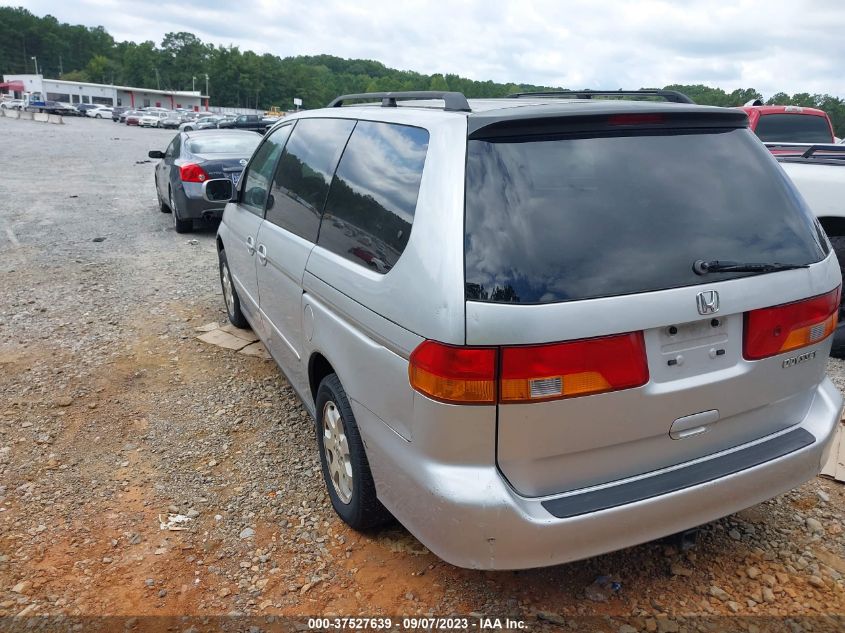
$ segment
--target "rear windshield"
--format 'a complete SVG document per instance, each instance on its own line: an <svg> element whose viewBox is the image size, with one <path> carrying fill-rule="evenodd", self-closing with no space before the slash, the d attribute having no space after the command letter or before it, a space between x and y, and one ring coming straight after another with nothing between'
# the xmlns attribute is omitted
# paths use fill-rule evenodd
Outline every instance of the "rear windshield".
<svg viewBox="0 0 845 633"><path fill-rule="evenodd" d="M804 264L820 261L824 256L813 217L767 150L745 128L725 131L543 139L469 140L467 158L465 261L467 299L494 302L549 303L627 294L707 283L746 275L741 273L698 276L691 270L695 259Z"/></svg>
<svg viewBox="0 0 845 633"><path fill-rule="evenodd" d="M249 157L262 138L259 134L242 135L238 134L237 136L212 136L192 139L188 141L187 148L190 153L195 154L237 154Z"/></svg>
<svg viewBox="0 0 845 633"><path fill-rule="evenodd" d="M833 143L830 127L826 119L820 116L797 114L785 114L767 114L760 117L755 131L758 137L765 142Z"/></svg>

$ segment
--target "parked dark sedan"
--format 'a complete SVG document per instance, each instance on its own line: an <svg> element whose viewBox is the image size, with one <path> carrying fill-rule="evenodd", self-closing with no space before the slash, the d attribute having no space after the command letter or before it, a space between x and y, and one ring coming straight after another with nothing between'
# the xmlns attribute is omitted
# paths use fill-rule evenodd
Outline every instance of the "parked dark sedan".
<svg viewBox="0 0 845 633"><path fill-rule="evenodd" d="M161 159L155 169L156 190L160 211L172 213L175 230L180 233L191 232L196 219L220 219L225 203L207 202L202 195L202 185L208 179L229 178L236 184L253 151L262 137L250 131L214 130L179 132L164 151L149 151L149 158Z"/></svg>

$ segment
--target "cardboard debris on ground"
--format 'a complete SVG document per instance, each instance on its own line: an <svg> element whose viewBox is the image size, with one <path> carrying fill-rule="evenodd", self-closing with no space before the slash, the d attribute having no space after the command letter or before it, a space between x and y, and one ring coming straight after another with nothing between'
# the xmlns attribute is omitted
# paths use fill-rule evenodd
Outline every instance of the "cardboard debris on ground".
<svg viewBox="0 0 845 633"><path fill-rule="evenodd" d="M248 345L239 351L239 353L250 356L254 356L268 360L272 358L264 346L261 342L256 342Z"/></svg>
<svg viewBox="0 0 845 633"><path fill-rule="evenodd" d="M266 349L252 330L237 328L230 324L220 325L216 323L211 323L195 328L200 334L197 338L206 343L241 353L246 355L269 360L271 357Z"/></svg>
<svg viewBox="0 0 845 633"><path fill-rule="evenodd" d="M845 425L841 421L837 429L833 442L829 458L827 462L824 466L821 475L830 477L838 481L845 483Z"/></svg>

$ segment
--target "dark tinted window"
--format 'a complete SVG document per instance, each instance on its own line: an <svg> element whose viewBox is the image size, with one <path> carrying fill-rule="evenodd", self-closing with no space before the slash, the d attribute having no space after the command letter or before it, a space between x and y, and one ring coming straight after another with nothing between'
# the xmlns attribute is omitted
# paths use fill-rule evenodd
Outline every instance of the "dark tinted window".
<svg viewBox="0 0 845 633"><path fill-rule="evenodd" d="M263 215L271 180L280 154L293 126L287 125L279 128L269 135L258 149L247 168L246 176L243 181L241 204L257 215Z"/></svg>
<svg viewBox="0 0 845 633"><path fill-rule="evenodd" d="M549 303L641 292L705 283L737 277L742 273L698 276L691 269L696 259L806 264L823 258L813 218L765 148L745 128L728 131L703 134L639 135L518 142L506 141L469 141L467 167L465 260L467 299L502 302Z"/></svg>
<svg viewBox="0 0 845 633"><path fill-rule="evenodd" d="M760 116L755 132L760 139L765 142L833 143L830 127L826 119L820 116L784 113L786 114L771 114Z"/></svg>
<svg viewBox="0 0 845 633"><path fill-rule="evenodd" d="M357 124L344 152L333 181L319 233L320 245L351 260L382 273L387 272L396 262L407 244L413 220L429 138L427 130L406 126L362 121Z"/></svg>
<svg viewBox="0 0 845 633"><path fill-rule="evenodd" d="M334 171L355 121L340 119L303 119L298 121L295 129L280 159L266 213L267 220L310 241L316 242L321 215Z"/></svg>

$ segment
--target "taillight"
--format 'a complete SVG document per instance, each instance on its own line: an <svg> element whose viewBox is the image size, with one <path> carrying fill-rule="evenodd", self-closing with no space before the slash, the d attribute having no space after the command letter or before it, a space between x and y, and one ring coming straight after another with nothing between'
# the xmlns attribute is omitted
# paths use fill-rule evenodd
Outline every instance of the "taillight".
<svg viewBox="0 0 845 633"><path fill-rule="evenodd" d="M747 312L744 316L744 329L743 356L749 360L757 360L793 350L817 343L828 337L836 328L839 308L841 286L829 293L801 301Z"/></svg>
<svg viewBox="0 0 845 633"><path fill-rule="evenodd" d="M501 358L500 403L528 402L557 399L594 394L641 386L647 383L649 377L643 336L641 332L545 345L503 348Z"/></svg>
<svg viewBox="0 0 845 633"><path fill-rule="evenodd" d="M409 379L412 387L434 399L450 403L473 404L493 404L495 400L496 348L479 348L450 346L432 341L425 341L413 351L410 357L409 368Z"/></svg>
<svg viewBox="0 0 845 633"><path fill-rule="evenodd" d="M491 404L498 401L502 403L533 402L588 395L642 386L648 382L649 377L643 336L641 332L553 344L494 348L456 347L426 340L411 355L409 365L410 384L416 390L436 400L460 404ZM497 355L501 363L497 369Z"/></svg>
<svg viewBox="0 0 845 633"><path fill-rule="evenodd" d="M184 182L203 182L209 178L208 173L199 165L192 163L188 163L180 166L180 179Z"/></svg>

